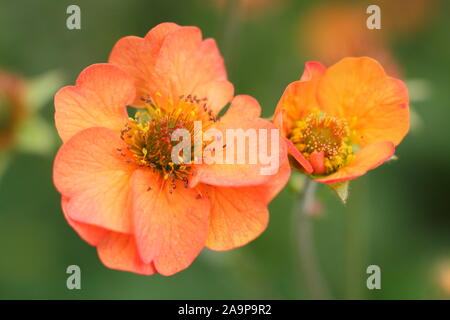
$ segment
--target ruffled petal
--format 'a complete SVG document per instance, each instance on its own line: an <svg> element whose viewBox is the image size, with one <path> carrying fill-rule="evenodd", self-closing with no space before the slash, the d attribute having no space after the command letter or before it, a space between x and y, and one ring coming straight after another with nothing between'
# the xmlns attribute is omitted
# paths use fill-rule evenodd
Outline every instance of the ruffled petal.
<svg viewBox="0 0 450 320"><path fill-rule="evenodd" d="M322 77L326 70L326 67L319 62L313 61L309 61L305 63L305 68L300 80L303 81L308 81L321 79L319 78Z"/></svg>
<svg viewBox="0 0 450 320"><path fill-rule="evenodd" d="M59 192L70 200L64 207L68 217L75 221L119 232L127 233L131 231L130 184L130 178L134 168L126 163L120 152L115 148L126 150L126 146L116 133L107 128L89 128L78 133L61 147L55 159L53 173L54 183Z"/></svg>
<svg viewBox="0 0 450 320"><path fill-rule="evenodd" d="M227 79L224 63L216 44L213 39L202 40L201 31L195 27L182 27L172 23L162 23L148 32L145 38L131 36L119 40L112 50L109 61L119 66L133 76L136 82L137 92L133 106L141 107L145 105L141 98L153 97L155 103L159 104L163 107L167 104L175 103L180 96L192 95L202 99L207 97L207 106L216 114L233 98L234 86Z"/></svg>
<svg viewBox="0 0 450 320"><path fill-rule="evenodd" d="M227 80L227 75L223 59L221 56L216 43L213 39L207 39L202 41L201 31L195 27L182 27L167 35L161 48L155 68L155 82L159 85L155 89L164 97L170 100L174 101L182 95L186 96L191 95L196 96L201 99L208 98L207 105L216 115L230 101L233 95L233 86Z"/></svg>
<svg viewBox="0 0 450 320"><path fill-rule="evenodd" d="M230 250L234 248L242 246L255 239L266 229L269 217L267 207L270 202L283 188L286 184L290 175L290 166L287 160L280 168L279 172L268 182L259 186L249 187L207 187L211 203L211 213L209 227L208 239L206 245L210 249L219 251Z"/></svg>
<svg viewBox="0 0 450 320"><path fill-rule="evenodd" d="M133 175L132 182L134 231L138 249L145 264L153 261L156 270L163 275L171 275L188 267L201 251L207 238L209 210L209 202L206 196L194 189L184 187L182 183L176 182L176 189L172 186L169 180L164 180L157 174L149 170L137 170Z"/></svg>
<svg viewBox="0 0 450 320"><path fill-rule="evenodd" d="M363 175L368 171L377 167L389 159L395 153L395 145L391 142L379 142L362 148L362 149L355 154L355 157L347 166L343 167L336 172L323 178L316 179L317 182L330 183L340 182L353 179Z"/></svg>
<svg viewBox="0 0 450 320"><path fill-rule="evenodd" d="M164 40L168 34L180 28L177 24L171 23L161 23L150 30L144 38L133 36L128 36L121 39L117 42L113 48L108 61L120 67L134 78L136 86L136 96L132 105L136 107L142 107L146 104L141 98L146 98L149 94L154 93L158 84L154 82L154 67L158 57L160 49Z"/></svg>
<svg viewBox="0 0 450 320"><path fill-rule="evenodd" d="M90 244L90 245L95 246L98 244L108 231L102 228L87 224L78 222L70 218L68 214L66 208L70 199L62 198L61 204L63 213L68 223L78 234L82 239Z"/></svg>
<svg viewBox="0 0 450 320"><path fill-rule="evenodd" d="M210 249L219 251L230 250L244 245L258 237L267 227L269 217L267 207L258 199L255 188L244 187L240 188L226 187L211 187L208 191L211 201L211 213L209 233L206 245Z"/></svg>
<svg viewBox="0 0 450 320"><path fill-rule="evenodd" d="M114 232L109 232L102 240L97 247L98 254L100 259L105 266L109 268L123 271L127 271L139 274L148 275L153 275L156 271L152 263L145 264L141 259L136 246L134 235L123 234Z"/></svg>
<svg viewBox="0 0 450 320"><path fill-rule="evenodd" d="M227 111L221 119L221 121L230 122L236 121L244 119L252 119L259 118L261 114L261 107L257 100L251 96L247 95L238 95L233 99L231 104Z"/></svg>
<svg viewBox="0 0 450 320"><path fill-rule="evenodd" d="M258 185L267 181L278 171L279 167L287 158L286 145L284 140L278 132L276 140L272 139L272 131L277 130L271 122L260 118L254 118L260 114L260 106L256 100L247 96L237 96L234 99L228 111L221 120L214 128L220 131L224 143L221 143L223 154L222 163L215 163L212 155L204 154L204 163L198 166L196 174L190 185L192 186L199 182L217 186L243 186ZM272 156L271 149L273 146L276 153L273 158L267 159L265 164L262 160L268 155ZM260 132L266 132L266 150L261 149L264 135ZM239 144L238 140L245 141L244 148L238 148ZM242 133L243 138L237 138L231 134L237 134ZM249 136L247 138L243 137L245 133ZM266 163L271 160L273 163Z"/></svg>
<svg viewBox="0 0 450 320"><path fill-rule="evenodd" d="M153 47L151 46L149 41L147 41L143 38L134 36L127 36L118 41L113 48L109 58L109 62L118 66L134 78L136 89L136 95L134 100L131 104L135 107L145 107L145 102L141 99L150 94L152 74L159 50L159 48Z"/></svg>
<svg viewBox="0 0 450 320"><path fill-rule="evenodd" d="M152 46L158 47L158 52L160 48L167 35L176 30L180 29L182 27L172 22L165 22L159 24L153 28L146 34L145 39L151 42Z"/></svg>
<svg viewBox="0 0 450 320"><path fill-rule="evenodd" d="M326 69L324 66L317 62L307 62L305 65L305 70L300 80L289 84L278 103L274 116L274 122L279 123L279 118L283 112L282 119L282 126L278 125L278 127L282 128L285 137L290 132L295 121L300 120L309 114L313 108L320 109L316 98L317 86Z"/></svg>
<svg viewBox="0 0 450 320"><path fill-rule="evenodd" d="M233 99L234 91L234 87L231 82L227 81L217 80L219 81L211 81L200 86L195 89L194 94L199 97L207 97L207 108L212 111L214 115L218 115L223 108L225 106Z"/></svg>
<svg viewBox="0 0 450 320"><path fill-rule="evenodd" d="M311 164L295 146L289 139L285 139L287 150L290 156L295 160L298 165L302 168L309 174L313 173L313 168Z"/></svg>
<svg viewBox="0 0 450 320"><path fill-rule="evenodd" d="M376 61L370 58L364 57L362 58L345 58L328 69L320 81L317 91L317 96L322 110L329 114L348 119L355 133L353 139L354 143L364 146L383 141L391 141L397 146L409 130L409 101L407 88L402 81L387 76L382 66Z"/></svg>
<svg viewBox="0 0 450 320"><path fill-rule="evenodd" d="M61 138L65 142L78 132L91 127L103 127L118 131L122 129L128 116L126 106L133 101L135 92L134 82L133 79L117 67L109 64L95 64L88 67L81 72L76 82L76 86L67 86L59 90L55 96L55 119L56 127Z"/></svg>

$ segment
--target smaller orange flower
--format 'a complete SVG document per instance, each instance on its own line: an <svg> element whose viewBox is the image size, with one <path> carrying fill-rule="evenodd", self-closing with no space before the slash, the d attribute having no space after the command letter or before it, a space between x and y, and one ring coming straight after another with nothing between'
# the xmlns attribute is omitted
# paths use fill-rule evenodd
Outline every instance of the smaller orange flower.
<svg viewBox="0 0 450 320"><path fill-rule="evenodd" d="M380 0L376 3L380 6L383 15L382 19L385 26L381 30L385 32L408 34L412 34L423 28L440 6L439 0L409 0L406 5L402 1Z"/></svg>
<svg viewBox="0 0 450 320"><path fill-rule="evenodd" d="M25 113L25 88L24 81L17 76L0 70L0 151L8 149L12 144L14 142L15 134L19 125L23 120Z"/></svg>
<svg viewBox="0 0 450 320"><path fill-rule="evenodd" d="M387 76L379 62L363 56L362 58L346 58L327 69L318 62L307 62L301 80L290 84L279 101L274 117L274 124L280 128L283 134L290 142L290 153L304 169L308 173L318 182L333 183L350 180L360 176L391 158L397 146L409 130L409 102L407 89L403 81Z"/></svg>
<svg viewBox="0 0 450 320"><path fill-rule="evenodd" d="M375 3L371 1L357 1L349 2L335 1L313 6L299 17L298 34L302 54L306 53L306 58L313 57L327 64L333 64L345 57L354 56L369 56L378 60L391 75L399 76L403 73L391 49L391 42L398 37L412 34L423 27L439 6L436 0L409 0L406 5L403 1L379 0ZM374 4L378 5L381 11L382 29L369 29L366 25L367 20L370 15L367 11L368 6Z"/></svg>
<svg viewBox="0 0 450 320"><path fill-rule="evenodd" d="M401 74L401 70L396 61L390 49L387 34L383 33L384 25L382 30L371 30L366 27L366 22L368 15L366 12L367 5L361 4L335 2L337 3L315 6L299 19L299 32L298 36L301 41L301 53L307 52L306 57L314 57L326 64L333 64L345 57L354 56L371 56L380 62L390 74L395 75ZM386 12L382 6L383 14ZM383 15L383 24L385 22Z"/></svg>

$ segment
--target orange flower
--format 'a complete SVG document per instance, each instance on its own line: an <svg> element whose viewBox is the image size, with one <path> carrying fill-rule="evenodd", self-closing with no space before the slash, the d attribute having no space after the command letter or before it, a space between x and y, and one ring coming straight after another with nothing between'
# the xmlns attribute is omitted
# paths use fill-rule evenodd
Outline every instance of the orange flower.
<svg viewBox="0 0 450 320"><path fill-rule="evenodd" d="M301 80L291 83L285 91L278 104L274 117L274 122L282 131L284 136L290 140L290 152L314 178L317 182L332 183L350 180L362 175L386 161L394 154L395 149L409 130L409 112L407 88L402 81L387 76L381 65L371 58L362 58L346 58L327 69L319 62L307 62ZM304 164L305 159L311 164L311 170Z"/></svg>
<svg viewBox="0 0 450 320"><path fill-rule="evenodd" d="M23 80L17 76L0 70L0 152L10 148L16 137L16 131L23 120L25 116L25 85Z"/></svg>
<svg viewBox="0 0 450 320"><path fill-rule="evenodd" d="M430 20L440 7L440 2L436 0L409 0L406 6L399 1L381 0L376 3L381 8L383 25L382 31L390 33L413 34L425 26Z"/></svg>
<svg viewBox="0 0 450 320"><path fill-rule="evenodd" d="M299 19L298 34L300 40L302 53L307 52L307 57L312 57L327 64L333 64L345 57L354 56L369 56L379 61L391 75L400 75L400 69L390 49L386 34L382 32L385 28L384 24L382 30L371 30L367 28L366 21L369 15L366 13L366 9L369 4L336 2L315 6ZM385 10L382 6L383 22L385 22Z"/></svg>
<svg viewBox="0 0 450 320"><path fill-rule="evenodd" d="M439 6L436 0L410 0L406 5L403 1L379 0L375 2L371 1L346 2L338 1L328 2L324 4L314 5L299 17L298 30L298 37L302 54L306 53L306 58L312 57L326 64L333 64L345 57L354 56L369 56L377 60L383 65L390 75L399 76L403 73L391 49L393 41L399 37L416 32L424 26ZM366 23L368 18L367 7L374 4L379 6L381 11L381 29L368 29Z"/></svg>
<svg viewBox="0 0 450 320"><path fill-rule="evenodd" d="M85 241L97 247L100 259L107 267L143 274L171 275L189 266L205 246L213 250L229 250L243 245L254 239L266 228L268 221L267 205L287 182L290 172L284 144L280 146L280 166L277 175L260 175L261 164L174 164L170 155L174 146L170 135L178 128L186 128L194 136L203 134L193 129L194 121L200 121L203 129L214 128L220 131L230 128L275 129L272 123L260 118L260 105L250 96L233 96L233 86L228 82L223 61L213 39L202 40L200 29L193 27L183 27L170 23L163 23L148 32L145 38L126 37L118 41L111 54L110 64L96 64L85 69L79 76L75 85L62 88L55 96L55 120L58 131L64 142L56 157L54 167L54 182L62 197L63 212L69 223ZM133 118L128 117L126 105L141 107ZM219 120L218 113L231 100L231 106ZM221 145L227 153L233 147Z"/></svg>

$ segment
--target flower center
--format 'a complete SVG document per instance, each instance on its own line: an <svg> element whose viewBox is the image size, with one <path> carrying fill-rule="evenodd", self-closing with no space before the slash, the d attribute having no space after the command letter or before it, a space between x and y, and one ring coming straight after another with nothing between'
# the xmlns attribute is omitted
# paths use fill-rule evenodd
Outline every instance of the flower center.
<svg viewBox="0 0 450 320"><path fill-rule="evenodd" d="M315 169L316 174L328 174L336 171L350 161L353 155L352 147L349 142L350 134L350 129L348 123L345 119L340 119L333 116L332 117L315 110L305 118L294 123L294 127L288 137L302 154L310 161ZM315 165L316 161L324 162ZM322 169L315 168L322 167Z"/></svg>
<svg viewBox="0 0 450 320"><path fill-rule="evenodd" d="M207 129L213 122L217 120L206 107L206 99L199 99L193 96L182 97L175 103L169 99L162 105L160 94L156 99L148 98L141 99L147 103L147 108L142 111L137 112L134 118L129 118L126 123L125 127L121 132L121 139L128 145L127 149L131 154L131 160L129 156L126 161L135 163L140 167L146 167L162 173L164 180L171 179L173 187L175 184L175 180L182 180L187 187L188 177L191 173L191 170L194 154L195 137L202 134L204 129ZM190 159L186 159L181 150L182 161L174 162L172 158L172 150L180 141L172 141L172 135L176 129L183 129L188 131L191 139L191 154ZM202 121L202 131L198 132L194 124L195 121ZM125 157L124 150L117 149Z"/></svg>

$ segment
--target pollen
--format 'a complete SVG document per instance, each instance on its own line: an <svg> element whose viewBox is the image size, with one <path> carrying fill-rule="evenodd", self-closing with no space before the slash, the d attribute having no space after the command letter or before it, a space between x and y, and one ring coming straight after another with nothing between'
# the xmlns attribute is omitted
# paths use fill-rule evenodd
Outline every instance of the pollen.
<svg viewBox="0 0 450 320"><path fill-rule="evenodd" d="M308 116L303 119L296 121L288 137L302 154L308 159L313 152L324 152L324 163L326 170L326 174L334 172L349 162L353 156L353 151L350 142L350 127L347 121L336 117L327 115L317 110L313 110Z"/></svg>
<svg viewBox="0 0 450 320"><path fill-rule="evenodd" d="M187 188L188 179L192 172L192 165L194 152L193 147L191 151L191 161L187 161L175 163L172 158L172 150L180 141L172 141L172 133L178 129L185 129L190 133L191 141L191 147L194 146L195 136L204 134L201 132L197 132L193 122L198 121L202 121L202 130L205 130L218 120L207 106L207 100L198 98L191 95L181 96L176 99L167 98L164 102L163 97L160 93L156 93L154 98L148 97L141 98L146 104L146 108L136 113L134 117L128 119L123 130L121 132L121 139L128 145L126 154L123 150L119 150L127 163L133 163L139 167L153 170L161 174L164 180L169 181L175 190L176 180L181 180Z"/></svg>

